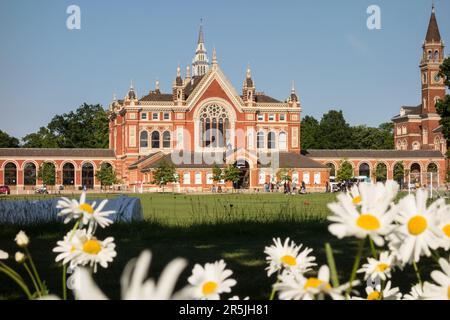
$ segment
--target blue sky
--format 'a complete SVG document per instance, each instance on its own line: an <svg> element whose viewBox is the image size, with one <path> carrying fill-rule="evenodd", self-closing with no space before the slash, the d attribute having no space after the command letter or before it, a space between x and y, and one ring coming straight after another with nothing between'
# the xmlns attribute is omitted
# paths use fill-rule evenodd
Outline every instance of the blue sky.
<svg viewBox="0 0 450 320"><path fill-rule="evenodd" d="M431 10L431 0L314 0L271 1L241 0L213 1L195 0L150 1L62 0L0 0L0 129L18 137L22 137L44 125L56 114L61 114L76 108L84 102L107 106L114 92L122 99L133 78L139 97L154 88L155 79L160 79L162 91L170 91L178 62L184 68L193 58L197 37L200 17L204 20L206 44L210 54L216 46L220 66L239 92L249 62L257 90L283 100L290 92L291 80L295 81L303 108L303 115L312 115L318 118L329 109L342 109L350 124L365 124L374 126L387 121L396 114L401 105L416 105L420 103L419 61ZM450 19L444 20L450 11L450 1L436 0L437 18L444 41L450 44ZM80 5L82 15L81 30L70 31L66 27L66 8L72 4ZM366 26L367 8L371 3L381 7L382 30L369 31Z"/></svg>

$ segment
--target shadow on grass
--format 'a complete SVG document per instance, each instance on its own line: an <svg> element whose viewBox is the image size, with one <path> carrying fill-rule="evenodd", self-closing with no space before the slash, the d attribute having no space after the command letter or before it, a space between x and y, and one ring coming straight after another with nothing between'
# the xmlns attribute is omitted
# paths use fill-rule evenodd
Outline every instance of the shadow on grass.
<svg viewBox="0 0 450 320"><path fill-rule="evenodd" d="M328 223L323 221L289 222L272 222L262 223L247 221L217 224L200 224L188 227L169 226L149 221L128 224L118 223L104 230L98 230L98 237L102 239L112 235L116 241L118 256L107 270L100 268L95 277L101 289L111 298L120 299L120 278L122 271L129 260L138 256L142 250L149 249L154 253L149 273L151 278L157 278L166 264L174 258L183 257L189 261L189 265L183 273L178 283L179 288L185 285L195 263L204 263L224 259L230 269L234 271L233 277L239 282L232 290L232 295L249 296L253 299L266 299L270 294L271 286L275 281L275 277L268 279L265 270L266 265L264 251L264 247L271 244L273 237L289 237L295 241L313 249L319 265L326 264L324 246L327 241L332 245L341 280L350 274L356 249L356 243L353 239L339 240L332 236L327 229ZM55 255L51 250L68 230L69 226L54 223L23 227L31 239L30 249L43 279L47 279L50 292L61 295L61 269L54 261ZM13 255L17 250L13 240L17 232L23 228L16 226L0 226L0 248ZM5 275L0 275L0 298L22 298L21 293ZM415 281L413 272L407 268L401 274L401 279L394 280L394 285L401 285L405 291L409 291L409 284ZM18 267L10 259L9 264Z"/></svg>

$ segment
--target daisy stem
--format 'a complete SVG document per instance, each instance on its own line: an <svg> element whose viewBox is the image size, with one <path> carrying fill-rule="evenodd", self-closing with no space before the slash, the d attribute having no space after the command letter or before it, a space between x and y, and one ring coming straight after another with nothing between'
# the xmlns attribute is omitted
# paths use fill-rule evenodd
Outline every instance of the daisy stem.
<svg viewBox="0 0 450 320"><path fill-rule="evenodd" d="M62 272L63 270L62 276L62 280L63 300L67 300L67 267L64 263L63 265ZM80 224L80 218L75 224L71 231L71 234L69 240L70 242L75 234L75 232L78 228Z"/></svg>
<svg viewBox="0 0 450 320"><path fill-rule="evenodd" d="M414 259L413 262L413 266L418 280L421 287L422 287L422 281L419 269Z"/></svg>
<svg viewBox="0 0 450 320"><path fill-rule="evenodd" d="M270 301L274 300L276 291L275 289L275 285L274 285L269 299ZM274 284L278 283L278 279L277 282Z"/></svg>
<svg viewBox="0 0 450 320"><path fill-rule="evenodd" d="M34 276L30 269L26 263L23 263L23 265L27 272L29 276L32 281L35 288L36 292L41 298L42 294Z"/></svg>
<svg viewBox="0 0 450 320"><path fill-rule="evenodd" d="M371 237L369 235L369 238L370 246L373 257L373 258L378 259L378 256L377 251L375 247L374 243Z"/></svg>
<svg viewBox="0 0 450 320"><path fill-rule="evenodd" d="M24 292L29 300L32 300L32 296L29 289L22 278L21 277L21 276L16 273L11 269L9 268L5 268L1 266L0 267L0 272L2 272L15 282Z"/></svg>
<svg viewBox="0 0 450 320"><path fill-rule="evenodd" d="M352 288L352 283L354 280L356 276L356 273L360 264L361 257L363 252L365 242L365 238L359 241L358 248L353 267L349 282L349 286L346 293L347 293L348 296L351 292Z"/></svg>
<svg viewBox="0 0 450 320"><path fill-rule="evenodd" d="M30 262L31 267L33 271L38 284L40 288L42 294L45 290L45 289L42 283L38 272L31 255L28 249L28 248L25 247L25 252L27 255Z"/></svg>
<svg viewBox="0 0 450 320"><path fill-rule="evenodd" d="M15 271L11 268L9 267L4 263L0 261L0 269L3 269L9 272L13 275L18 278L20 278L20 275Z"/></svg>

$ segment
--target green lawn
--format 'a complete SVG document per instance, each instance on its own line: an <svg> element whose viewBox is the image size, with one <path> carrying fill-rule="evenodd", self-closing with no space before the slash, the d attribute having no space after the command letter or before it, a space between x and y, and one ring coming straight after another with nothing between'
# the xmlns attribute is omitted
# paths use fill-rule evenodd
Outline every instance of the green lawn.
<svg viewBox="0 0 450 320"><path fill-rule="evenodd" d="M151 249L154 255L150 271L151 277L158 277L161 270L172 258L181 257L188 259L190 264L179 281L179 286L184 285L194 264L224 259L233 271L238 283L232 292L241 296L249 296L254 299L264 299L268 297L274 279L266 278L264 247L271 244L273 237L290 237L297 242L313 248L319 264L325 263L324 243L330 242L335 251L338 270L342 274L349 275L357 246L353 239L341 241L330 235L327 229L328 224L326 203L333 201L335 196L331 194L317 194L290 196L276 194L174 195L169 193L134 195L141 198L146 220L143 222L128 224L119 223L98 232L98 237L115 236L118 255L111 267L106 270L100 268L96 278L102 289L112 298L119 298L119 279L126 262L135 257L144 249ZM61 270L54 262L55 254L50 251L68 230L68 226L57 224L48 224L24 228L31 238L31 250L44 279L53 293L60 294L60 282ZM0 248L12 254L17 250L13 241L15 234L21 228L14 226L0 226ZM0 275L0 298L19 298L22 294L8 279ZM404 286L414 281L414 273L406 267L399 282L394 280L394 285L399 285L408 291ZM106 195L91 195L90 198L100 198ZM427 274L433 266L429 265L423 274Z"/></svg>

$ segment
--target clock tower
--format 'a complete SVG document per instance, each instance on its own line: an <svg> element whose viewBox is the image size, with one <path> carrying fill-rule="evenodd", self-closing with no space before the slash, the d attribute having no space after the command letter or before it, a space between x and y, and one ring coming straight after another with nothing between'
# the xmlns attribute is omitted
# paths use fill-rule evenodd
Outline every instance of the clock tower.
<svg viewBox="0 0 450 320"><path fill-rule="evenodd" d="M423 46L423 53L420 65L421 74L422 92L421 118L422 118L420 131L422 138L421 144L423 149L434 148L433 132L439 125L440 118L436 110L436 102L444 97L446 92L443 79L439 76L440 66L444 60L444 44L441 38L436 17L435 8L433 4L431 15L425 40Z"/></svg>

